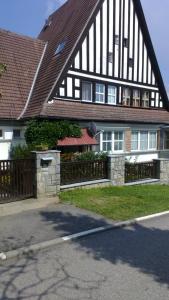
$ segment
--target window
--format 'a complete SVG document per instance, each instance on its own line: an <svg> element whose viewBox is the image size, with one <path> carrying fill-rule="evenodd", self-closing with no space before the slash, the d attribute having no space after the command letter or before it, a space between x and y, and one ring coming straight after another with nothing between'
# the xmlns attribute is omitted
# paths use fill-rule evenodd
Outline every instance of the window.
<svg viewBox="0 0 169 300"><path fill-rule="evenodd" d="M109 63L113 63L113 53L111 52L109 52L108 57L108 61Z"/></svg>
<svg viewBox="0 0 169 300"><path fill-rule="evenodd" d="M135 131L133 133L132 131L131 142L131 149L132 151L136 151L139 150L139 132Z"/></svg>
<svg viewBox="0 0 169 300"><path fill-rule="evenodd" d="M129 42L128 38L124 38L123 43L124 43L124 47L128 48L129 44Z"/></svg>
<svg viewBox="0 0 169 300"><path fill-rule="evenodd" d="M91 103L92 99L92 83L83 81L82 84L82 100L85 101L90 101Z"/></svg>
<svg viewBox="0 0 169 300"><path fill-rule="evenodd" d="M52 22L52 21L48 19L47 21L46 19L46 22L43 28L43 32L44 31L49 27L50 27L50 26Z"/></svg>
<svg viewBox="0 0 169 300"><path fill-rule="evenodd" d="M115 35L115 44L118 45L119 45L119 35Z"/></svg>
<svg viewBox="0 0 169 300"><path fill-rule="evenodd" d="M124 141L124 135L123 131L115 131L114 134L114 151L123 151Z"/></svg>
<svg viewBox="0 0 169 300"><path fill-rule="evenodd" d="M141 131L140 134L140 150L144 150L142 151L148 150L148 132L146 131Z"/></svg>
<svg viewBox="0 0 169 300"><path fill-rule="evenodd" d="M142 94L142 107L149 107L149 92L148 91L144 91Z"/></svg>
<svg viewBox="0 0 169 300"><path fill-rule="evenodd" d="M17 129L14 129L13 132L13 138L15 138L16 139L21 137L21 130Z"/></svg>
<svg viewBox="0 0 169 300"><path fill-rule="evenodd" d="M153 131L155 132L150 132L149 135L149 149L157 149L157 132Z"/></svg>
<svg viewBox="0 0 169 300"><path fill-rule="evenodd" d="M104 84L100 84L96 83L96 96L95 98L96 102L100 103L104 103L105 101L105 86Z"/></svg>
<svg viewBox="0 0 169 300"><path fill-rule="evenodd" d="M133 68L134 64L134 62L133 58L129 58L129 67Z"/></svg>
<svg viewBox="0 0 169 300"><path fill-rule="evenodd" d="M65 46L66 42L67 41L64 41L60 43L57 48L55 52L55 56L56 55L60 54L63 50Z"/></svg>
<svg viewBox="0 0 169 300"><path fill-rule="evenodd" d="M118 131L119 130L115 131L109 131L102 133L101 146L100 144L101 151L110 152L122 152L124 148L124 132L122 131Z"/></svg>
<svg viewBox="0 0 169 300"><path fill-rule="evenodd" d="M140 105L140 90L134 89L133 92L133 102L132 102L134 107L139 107Z"/></svg>
<svg viewBox="0 0 169 300"><path fill-rule="evenodd" d="M108 104L116 104L117 92L117 88L114 86L108 85Z"/></svg>
<svg viewBox="0 0 169 300"><path fill-rule="evenodd" d="M112 132L104 132L103 135L102 146L102 150L106 152L108 152L112 150Z"/></svg>
<svg viewBox="0 0 169 300"><path fill-rule="evenodd" d="M123 88L123 103L122 101L123 105L128 106L130 106L131 98L131 90L128 88Z"/></svg>
<svg viewBox="0 0 169 300"><path fill-rule="evenodd" d="M141 150L139 151L153 150L157 149L157 132L155 131L134 131L132 132L131 143L131 149L132 151L136 151Z"/></svg>

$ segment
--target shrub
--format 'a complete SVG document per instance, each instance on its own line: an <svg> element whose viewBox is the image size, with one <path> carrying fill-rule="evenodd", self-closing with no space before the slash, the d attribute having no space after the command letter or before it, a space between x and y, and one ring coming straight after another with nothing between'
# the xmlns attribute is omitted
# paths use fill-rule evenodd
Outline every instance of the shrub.
<svg viewBox="0 0 169 300"><path fill-rule="evenodd" d="M74 158L75 161L96 160L102 160L106 159L107 153L101 152L98 153L91 151L87 152L81 153L75 153Z"/></svg>
<svg viewBox="0 0 169 300"><path fill-rule="evenodd" d="M25 134L25 138L28 145L33 145L35 149L36 147L40 145L40 146L44 145L50 149L52 149L56 147L58 139L63 139L66 137L80 137L81 135L81 130L79 126L79 125L65 121L48 121L46 120L42 121L36 120L32 120L27 123L27 126Z"/></svg>
<svg viewBox="0 0 169 300"><path fill-rule="evenodd" d="M34 150L32 146L28 145L30 146L24 145L19 145L12 147L11 152L11 158L14 159L27 159L32 157L31 151L33 151Z"/></svg>

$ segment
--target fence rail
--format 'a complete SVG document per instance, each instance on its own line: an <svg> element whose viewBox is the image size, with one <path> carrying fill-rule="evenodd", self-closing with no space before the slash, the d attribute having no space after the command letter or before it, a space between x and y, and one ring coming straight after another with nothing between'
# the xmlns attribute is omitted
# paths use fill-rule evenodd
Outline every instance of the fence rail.
<svg viewBox="0 0 169 300"><path fill-rule="evenodd" d="M107 179L108 176L107 171L107 160L96 160L94 161L88 161L68 162L62 162L61 165L61 185L62 185L85 182L86 181L90 181L102 179Z"/></svg>
<svg viewBox="0 0 169 300"><path fill-rule="evenodd" d="M125 182L128 183L141 180L151 179L155 179L156 177L156 166L155 162L146 162L144 163L126 163L125 166Z"/></svg>
<svg viewBox="0 0 169 300"><path fill-rule="evenodd" d="M28 159L24 160L8 160L0 161L0 203L8 202L22 199L29 198L34 196L34 185L35 165L35 161L31 159Z"/></svg>

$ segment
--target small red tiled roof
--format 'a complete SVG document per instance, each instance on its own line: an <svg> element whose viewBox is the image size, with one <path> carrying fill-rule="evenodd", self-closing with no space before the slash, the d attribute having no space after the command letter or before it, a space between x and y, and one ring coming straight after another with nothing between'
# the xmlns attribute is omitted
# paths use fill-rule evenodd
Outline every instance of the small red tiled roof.
<svg viewBox="0 0 169 300"><path fill-rule="evenodd" d="M78 138L71 137L67 137L62 140L59 140L57 146L74 146L91 145L97 145L98 143L95 137L91 137L88 133L87 129L85 128L83 129L82 130L82 136Z"/></svg>
<svg viewBox="0 0 169 300"><path fill-rule="evenodd" d="M0 63L7 65L7 70L0 77L0 118L7 119L14 119L18 118L25 106L33 81L36 72L45 44L43 41L20 35L4 30L0 29Z"/></svg>
<svg viewBox="0 0 169 300"><path fill-rule="evenodd" d="M56 100L52 103L46 104L44 112L44 116L54 118L63 119L78 120L91 121L124 122L132 123L135 122L141 123L164 124L169 124L169 111L162 109L159 110L155 109L143 109L119 106L115 106L82 102L73 101L65 100Z"/></svg>

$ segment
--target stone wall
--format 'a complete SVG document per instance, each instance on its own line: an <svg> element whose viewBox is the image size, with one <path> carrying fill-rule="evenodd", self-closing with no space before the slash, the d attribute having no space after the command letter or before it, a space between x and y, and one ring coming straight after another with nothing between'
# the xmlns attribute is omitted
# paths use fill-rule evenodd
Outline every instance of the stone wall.
<svg viewBox="0 0 169 300"><path fill-rule="evenodd" d="M37 198L41 198L48 197L56 196L60 190L60 152L58 151L54 151L50 150L52 151L38 152L33 152L33 155L35 159L36 163L36 189L35 193Z"/></svg>
<svg viewBox="0 0 169 300"><path fill-rule="evenodd" d="M124 185L125 181L125 156L113 155L109 155L108 158L108 179L110 179L113 185Z"/></svg>
<svg viewBox="0 0 169 300"><path fill-rule="evenodd" d="M155 160L154 160L156 164L156 166L157 178L160 179L160 183L163 184L169 184L169 159L164 159L166 158L162 159L163 158Z"/></svg>

